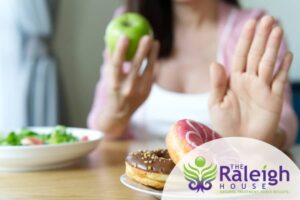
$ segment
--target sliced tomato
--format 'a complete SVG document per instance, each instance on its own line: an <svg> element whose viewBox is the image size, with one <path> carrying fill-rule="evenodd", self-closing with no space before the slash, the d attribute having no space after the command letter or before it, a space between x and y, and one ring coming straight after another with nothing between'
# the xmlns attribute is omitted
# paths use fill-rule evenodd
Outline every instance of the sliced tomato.
<svg viewBox="0 0 300 200"><path fill-rule="evenodd" d="M45 143L40 139L32 137L28 138L26 138L22 139L21 144L24 145L40 145Z"/></svg>
<svg viewBox="0 0 300 200"><path fill-rule="evenodd" d="M79 140L83 142L89 141L89 138L86 136L83 137Z"/></svg>

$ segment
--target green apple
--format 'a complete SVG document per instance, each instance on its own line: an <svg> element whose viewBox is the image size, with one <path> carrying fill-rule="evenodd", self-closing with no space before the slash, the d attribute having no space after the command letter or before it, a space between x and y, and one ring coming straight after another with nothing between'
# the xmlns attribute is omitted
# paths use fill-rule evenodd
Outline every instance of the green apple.
<svg viewBox="0 0 300 200"><path fill-rule="evenodd" d="M142 37L146 35L153 35L153 31L151 26L149 22L142 15L135 13L126 13L122 15L113 19L108 25L106 29L105 36L105 38L104 38L106 46L111 53L115 51L118 40L121 36L126 36L129 40L129 46L126 55L126 60L129 61L134 57L135 53L137 50L139 42Z"/></svg>

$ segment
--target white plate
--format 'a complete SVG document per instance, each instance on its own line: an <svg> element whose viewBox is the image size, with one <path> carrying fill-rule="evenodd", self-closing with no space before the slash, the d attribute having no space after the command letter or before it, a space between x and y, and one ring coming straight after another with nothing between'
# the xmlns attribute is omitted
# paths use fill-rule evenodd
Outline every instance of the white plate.
<svg viewBox="0 0 300 200"><path fill-rule="evenodd" d="M80 139L84 136L88 136L89 140L86 142L81 142L51 145L23 146L0 146L0 171L5 172L14 172L44 170L53 169L67 166L72 164L95 149L98 146L99 142L103 136L103 134L97 131L87 129L77 128L66 128L70 133ZM29 129L40 134L48 133L54 130L54 127L33 127Z"/></svg>
<svg viewBox="0 0 300 200"><path fill-rule="evenodd" d="M158 198L161 198L162 194L162 192L161 190L157 190L153 188L145 186L131 179L125 174L123 174L120 178L121 183L127 187L135 191L137 191L146 194L154 196Z"/></svg>

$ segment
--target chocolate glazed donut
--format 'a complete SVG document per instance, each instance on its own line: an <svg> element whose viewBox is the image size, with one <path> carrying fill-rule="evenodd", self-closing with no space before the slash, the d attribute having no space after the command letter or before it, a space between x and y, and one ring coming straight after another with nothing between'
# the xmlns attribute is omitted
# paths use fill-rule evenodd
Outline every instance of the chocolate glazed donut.
<svg viewBox="0 0 300 200"><path fill-rule="evenodd" d="M158 150L139 150L141 151L131 153L127 156L125 164L126 164L126 172L127 176L140 183L144 185L150 186L157 189L162 189L165 183L168 176L171 172L175 165L171 159L167 150L165 149L160 149Z"/></svg>

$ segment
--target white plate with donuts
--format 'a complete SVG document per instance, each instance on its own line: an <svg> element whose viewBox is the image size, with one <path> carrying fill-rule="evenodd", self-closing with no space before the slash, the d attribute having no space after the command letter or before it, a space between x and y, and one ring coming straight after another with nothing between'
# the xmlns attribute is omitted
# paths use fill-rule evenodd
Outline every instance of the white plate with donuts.
<svg viewBox="0 0 300 200"><path fill-rule="evenodd" d="M121 183L127 187L135 191L154 196L160 199L163 196L172 199L195 199L194 196L190 196L180 191L175 190L172 194L168 192L163 194L163 190L168 177L175 166L185 155L195 148L207 142L221 138L219 134L215 132L208 127L198 122L192 120L184 119L176 122L171 126L165 140L167 149L147 150L142 150L130 153L126 158L125 164L126 168L125 173L120 178ZM240 197L251 196L251 194L230 194L220 197L223 199L236 199ZM219 195L212 195L204 197L206 199L220 199Z"/></svg>
<svg viewBox="0 0 300 200"><path fill-rule="evenodd" d="M191 120L184 119L178 121L172 125L166 139L166 143L167 149L145 150L136 151L129 154L126 159L125 165L126 167L125 174L120 177L120 181L126 186L131 189L140 192L158 197L162 197L162 191L168 176L179 161L184 155L196 147L206 142L220 138L218 134L211 130L206 126Z"/></svg>

